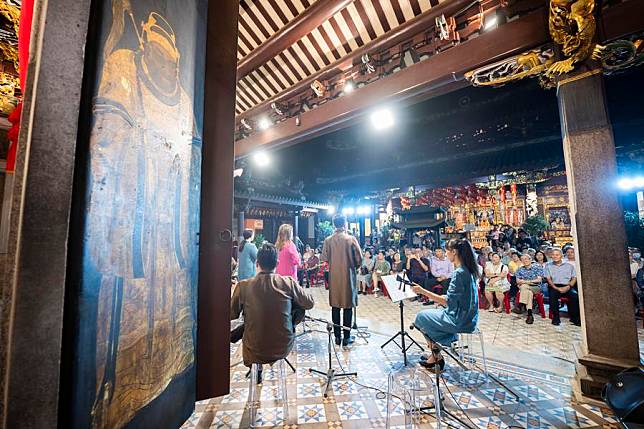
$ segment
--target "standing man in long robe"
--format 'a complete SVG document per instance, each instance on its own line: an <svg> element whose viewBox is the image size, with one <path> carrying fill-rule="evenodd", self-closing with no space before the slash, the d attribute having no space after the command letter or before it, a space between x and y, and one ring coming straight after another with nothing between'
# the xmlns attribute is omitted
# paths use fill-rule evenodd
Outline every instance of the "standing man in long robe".
<svg viewBox="0 0 644 429"><path fill-rule="evenodd" d="M332 318L334 325L334 332L336 345L348 346L350 342L350 330L353 318L353 308L357 306L357 271L362 263L362 253L357 239L346 231L347 221L344 215L338 214L333 219L333 223L336 229L334 233L324 241L321 258L329 264L329 303L332 308ZM346 329L340 330L340 309L343 309L342 324ZM341 331L344 331L344 337L341 336Z"/></svg>

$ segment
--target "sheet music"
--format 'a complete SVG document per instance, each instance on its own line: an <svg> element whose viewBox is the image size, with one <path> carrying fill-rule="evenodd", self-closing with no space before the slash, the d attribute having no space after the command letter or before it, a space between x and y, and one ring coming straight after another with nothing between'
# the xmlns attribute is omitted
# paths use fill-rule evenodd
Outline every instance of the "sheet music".
<svg viewBox="0 0 644 429"><path fill-rule="evenodd" d="M412 291L412 286L408 285L402 285L396 280L397 275L388 275L386 276L382 276L381 279L385 285L390 299L395 303L399 302L405 299L415 298L418 295ZM406 273L404 276L405 280L408 280Z"/></svg>

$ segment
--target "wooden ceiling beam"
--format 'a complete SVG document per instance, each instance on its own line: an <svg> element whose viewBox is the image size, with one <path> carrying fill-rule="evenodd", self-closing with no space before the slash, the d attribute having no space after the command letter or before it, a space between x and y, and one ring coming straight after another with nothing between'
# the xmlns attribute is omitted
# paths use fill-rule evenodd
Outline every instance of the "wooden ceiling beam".
<svg viewBox="0 0 644 429"><path fill-rule="evenodd" d="M318 1L303 12L270 37L263 43L238 62L237 73L238 81L251 72L279 54L318 27L337 13L355 1L356 0L326 0L324 1Z"/></svg>
<svg viewBox="0 0 644 429"><path fill-rule="evenodd" d="M270 99L237 116L237 120L252 117L267 109L271 103L285 100L307 89L316 80L325 80L350 67L364 55L390 48L399 44L422 32L432 30L435 26L435 19L443 14L447 17L451 16L472 4L472 0L452 0L446 1L398 27L386 35L370 42L357 49L350 54L332 63L317 73L295 84L285 91ZM271 52L267 53L267 60L278 53L273 48ZM247 72L247 70L241 70L238 66L238 80L242 78L241 71ZM254 52L266 45L268 41ZM317 5L324 2L320 1L315 4ZM240 64L248 58L247 56Z"/></svg>
<svg viewBox="0 0 644 429"><path fill-rule="evenodd" d="M264 131L258 132L235 143L235 157L240 159L260 147L268 148L296 144L337 129L347 127L361 120L373 106L388 104L408 105L422 101L465 85L463 73L481 66L541 45L549 41L547 22L547 10L544 8L470 40L380 80L355 90L351 95L337 98L301 115L299 126L295 118L291 118Z"/></svg>

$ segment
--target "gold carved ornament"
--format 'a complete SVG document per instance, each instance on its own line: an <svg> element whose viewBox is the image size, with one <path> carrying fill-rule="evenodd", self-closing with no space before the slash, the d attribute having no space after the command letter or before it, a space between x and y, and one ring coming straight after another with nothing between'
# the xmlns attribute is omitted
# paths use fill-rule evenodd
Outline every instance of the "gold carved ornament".
<svg viewBox="0 0 644 429"><path fill-rule="evenodd" d="M640 44L624 41L615 42L606 46L602 46L595 43L596 22L593 13L595 6L595 0L549 0L549 31L554 43L560 46L564 59L555 61L554 48L548 45L466 73L464 77L475 86L497 86L527 77L538 77L542 86L547 89L555 86L555 77L572 71L576 65L591 57L602 62L604 70L622 68L624 62L630 66L640 62L637 53ZM611 63L610 58L619 57Z"/></svg>
<svg viewBox="0 0 644 429"><path fill-rule="evenodd" d="M550 76L560 75L572 71L575 65L591 57L599 59L603 47L597 45L594 41L596 29L596 22L593 14L595 6L595 0L551 0L549 12L549 32L554 42L561 46L562 52L566 58L556 62L549 67L546 73Z"/></svg>

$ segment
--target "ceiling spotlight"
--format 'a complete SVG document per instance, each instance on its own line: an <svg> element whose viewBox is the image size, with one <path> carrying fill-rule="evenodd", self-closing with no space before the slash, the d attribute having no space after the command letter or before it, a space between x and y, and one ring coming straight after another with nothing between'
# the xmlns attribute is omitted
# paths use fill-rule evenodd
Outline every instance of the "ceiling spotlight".
<svg viewBox="0 0 644 429"><path fill-rule="evenodd" d="M331 206L333 205L327 207L327 212L330 216L331 215L335 214L336 210L335 206Z"/></svg>
<svg viewBox="0 0 644 429"><path fill-rule="evenodd" d="M371 122L373 126L376 130L383 130L392 127L394 124L394 118L392 112L388 109L382 109L378 110L371 114Z"/></svg>
<svg viewBox="0 0 644 429"><path fill-rule="evenodd" d="M256 165L263 167L267 166L270 162L270 158L266 152L262 151L261 151L259 152L258 152L253 155L253 159Z"/></svg>
<svg viewBox="0 0 644 429"><path fill-rule="evenodd" d="M350 81L346 81L343 88L343 92L346 94L348 94L354 91L355 88L353 83Z"/></svg>
<svg viewBox="0 0 644 429"><path fill-rule="evenodd" d="M272 123L268 118L264 117L259 120L258 125L261 130L265 130L271 127Z"/></svg>
<svg viewBox="0 0 644 429"><path fill-rule="evenodd" d="M242 168L238 168L233 171L233 178L240 177L243 175L244 169Z"/></svg>

